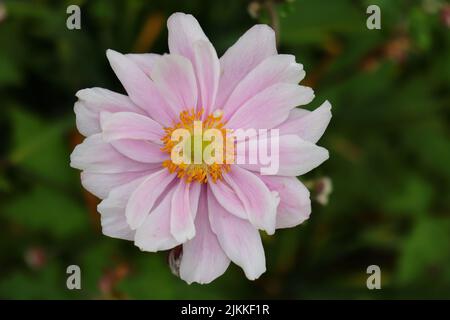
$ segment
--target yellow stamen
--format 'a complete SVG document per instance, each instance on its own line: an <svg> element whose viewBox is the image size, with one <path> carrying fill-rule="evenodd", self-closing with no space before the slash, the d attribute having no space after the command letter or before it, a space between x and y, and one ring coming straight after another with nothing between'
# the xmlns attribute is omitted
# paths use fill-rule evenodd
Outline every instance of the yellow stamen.
<svg viewBox="0 0 450 320"><path fill-rule="evenodd" d="M224 150L223 154L227 155L226 145L225 140L231 138L224 126L223 115L223 110L217 110L202 120L203 110L196 111L193 109L182 111L179 116L179 121L172 126L164 128L165 134L161 140L164 146L160 149L170 155L173 148L180 142L172 140L172 133L178 129L185 129L189 131L194 138L194 122L201 122L202 131L209 129L218 129L222 134L224 142ZM213 163L207 164L203 159L201 163L195 163L191 161L190 163L175 163L171 160L166 160L162 163L163 167L167 168L170 173L176 174L178 178L183 179L188 183L195 181L202 183L206 183L210 179L214 182L222 179L224 174L231 170L229 159L233 159L233 156L228 155L222 163ZM202 141L201 152L210 142ZM230 154L234 155L234 150L228 150Z"/></svg>

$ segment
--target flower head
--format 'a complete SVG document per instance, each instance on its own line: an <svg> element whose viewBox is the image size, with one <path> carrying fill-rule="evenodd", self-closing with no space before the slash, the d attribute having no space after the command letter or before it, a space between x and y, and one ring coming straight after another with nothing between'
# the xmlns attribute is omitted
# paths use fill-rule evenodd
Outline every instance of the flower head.
<svg viewBox="0 0 450 320"><path fill-rule="evenodd" d="M316 167L328 158L327 150L316 145L331 119L330 103L326 102L312 112L295 107L310 103L314 96L312 89L297 84L305 77L302 65L295 62L295 56L276 53L274 30L265 25L256 25L249 30L219 58L214 48L193 16L175 12L168 20L170 54L121 54L112 50L106 51L109 62L128 94L124 95L100 88L78 90L75 108L78 130L87 137L71 154L71 166L80 170L83 187L103 200L98 206L104 235L133 241L141 250L153 252L177 248L176 273L187 282L208 283L223 274L231 261L242 267L248 279L256 279L267 269L259 229L271 234L277 229L297 226L309 217L311 208L308 190L296 177ZM254 151L253 140L263 140L276 148L278 159L276 174L262 175L263 162L239 162L237 148L248 143L247 153ZM233 135L236 131L254 129L254 134L240 140ZM264 129L277 129L277 136L261 136Z"/></svg>

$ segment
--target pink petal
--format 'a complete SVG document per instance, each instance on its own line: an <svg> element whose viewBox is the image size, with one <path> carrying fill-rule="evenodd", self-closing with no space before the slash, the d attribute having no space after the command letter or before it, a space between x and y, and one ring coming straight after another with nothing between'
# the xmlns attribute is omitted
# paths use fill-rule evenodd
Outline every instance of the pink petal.
<svg viewBox="0 0 450 320"><path fill-rule="evenodd" d="M199 99L199 106L204 109L204 115L208 115L213 108L215 101L219 82L220 72L220 64L215 50L209 41L199 40L194 43L194 65L200 92Z"/></svg>
<svg viewBox="0 0 450 320"><path fill-rule="evenodd" d="M104 142L101 134L95 134L88 137L80 144L76 146L70 157L71 161L70 166L74 168L90 172L105 173L114 173L129 172L144 171L152 168L155 166L135 161L121 154L109 144Z"/></svg>
<svg viewBox="0 0 450 320"><path fill-rule="evenodd" d="M227 128L238 129L246 129L250 128L259 129L270 129L277 126L287 119L291 110L297 106L307 104L313 100L314 96L312 89L306 87L293 84L283 83L277 83L266 89L254 96L245 103L232 115L227 124Z"/></svg>
<svg viewBox="0 0 450 320"><path fill-rule="evenodd" d="M102 215L101 218L102 233L107 236L119 239L132 241L134 238L134 231L130 229L126 223L125 215L121 214L111 214L109 215Z"/></svg>
<svg viewBox="0 0 450 320"><path fill-rule="evenodd" d="M144 115L128 112L118 112L102 118L102 124L101 122L103 138L107 143L113 140L126 139L148 140L161 145L161 138L164 133L163 127L157 122Z"/></svg>
<svg viewBox="0 0 450 320"><path fill-rule="evenodd" d="M209 183L208 187L214 195L218 202L223 207L229 212L235 215L240 218L244 219L248 219L246 212L242 203L235 191L222 180L219 180L215 183Z"/></svg>
<svg viewBox="0 0 450 320"><path fill-rule="evenodd" d="M228 99L223 108L224 112L228 115L232 114L251 98L262 91L277 83L285 83L298 84L305 75L302 65L295 62L295 57L291 55L278 54L267 58L246 75L242 81L238 84Z"/></svg>
<svg viewBox="0 0 450 320"><path fill-rule="evenodd" d="M194 282L204 284L212 281L224 273L228 267L230 261L220 246L216 236L211 229L208 217L208 212L206 195L206 191L204 188L200 196L199 206L195 222L196 236L191 240L183 244L183 250L180 267L180 277L190 284Z"/></svg>
<svg viewBox="0 0 450 320"><path fill-rule="evenodd" d="M179 115L175 114L171 114L167 104L149 77L129 58L115 51L108 49L106 53L112 68L127 92L131 100L149 114L151 118L159 122L164 125L170 125L174 119Z"/></svg>
<svg viewBox="0 0 450 320"><path fill-rule="evenodd" d="M128 223L133 230L140 227L153 208L160 196L164 194L167 187L173 180L176 175L174 174L170 174L167 169L163 168L147 177L136 189L131 195L126 207L126 215ZM170 216L170 211L168 211L166 215Z"/></svg>
<svg viewBox="0 0 450 320"><path fill-rule="evenodd" d="M169 17L168 22L169 40L168 38L170 53L180 55L186 58L192 63L197 79L199 93L197 102L198 109L203 108L204 114L208 114L212 109L216 96L220 72L220 64L215 50L201 28L197 20L192 15L181 13L174 13ZM192 105L187 108L192 108Z"/></svg>
<svg viewBox="0 0 450 320"><path fill-rule="evenodd" d="M151 77L162 95L165 99L174 114L179 115L180 112L184 110L195 108L197 104L197 86L194 71L191 63L186 57L171 54L162 56L154 65L151 71Z"/></svg>
<svg viewBox="0 0 450 320"><path fill-rule="evenodd" d="M213 195L208 195L208 202L209 218L212 230L216 235L221 247L229 258L243 269L248 279L253 280L257 279L266 270L265 263L265 257L264 250L258 230L253 227L248 221L238 218L228 212L218 203Z"/></svg>
<svg viewBox="0 0 450 320"><path fill-rule="evenodd" d="M150 73L155 63L161 56L162 55L150 53L144 53L142 54L125 54L125 56L134 62L146 75L150 77Z"/></svg>
<svg viewBox="0 0 450 320"><path fill-rule="evenodd" d="M216 101L216 108L223 108L227 99L239 82L254 68L267 57L277 54L275 36L274 32L268 25L255 25L242 36L238 40L232 47L230 47L220 59L221 69L223 72L220 79L218 94Z"/></svg>
<svg viewBox="0 0 450 320"><path fill-rule="evenodd" d="M329 158L328 151L324 148L316 145L310 142L306 141L295 135L284 135L279 137L279 169L276 175L287 176L298 176L306 173L318 166ZM261 173L261 167L268 167L260 164L248 164L248 160L246 164L239 164L240 167L253 171ZM246 151L255 153L259 151L253 149L251 143L245 142L240 142L237 144L246 143ZM261 138L259 142L271 146L270 136L265 139ZM271 154L272 158L276 155L275 154ZM241 147L238 146L237 149Z"/></svg>
<svg viewBox="0 0 450 320"><path fill-rule="evenodd" d="M140 140L123 139L121 140L115 140L110 142L113 147L120 153L129 158L142 163L160 163L169 158L169 155L161 150L161 145L150 141Z"/></svg>
<svg viewBox="0 0 450 320"><path fill-rule="evenodd" d="M172 235L178 242L183 243L191 239L195 236L195 231L194 220L196 215L200 192L201 185L198 183L190 183L188 184L181 181L176 187L172 198L171 209L171 215L170 226Z"/></svg>
<svg viewBox="0 0 450 320"><path fill-rule="evenodd" d="M193 214L194 219L195 219L198 209L200 197L200 194L202 189L201 184L197 183L191 183L189 194L190 197L189 202L191 210L191 211Z"/></svg>
<svg viewBox="0 0 450 320"><path fill-rule="evenodd" d="M107 214L109 210L113 210L117 212L120 211L125 217L125 209L131 195L137 188L141 183L147 179L147 176L142 176L118 187L112 189L106 198L100 202L100 203L97 207L98 211L102 214Z"/></svg>
<svg viewBox="0 0 450 320"><path fill-rule="evenodd" d="M236 165L234 165L231 171L224 175L224 179L236 193L245 208L246 214L250 222L257 228L264 230L269 234L273 234L275 231L276 215L276 210L279 200L256 175Z"/></svg>
<svg viewBox="0 0 450 320"><path fill-rule="evenodd" d="M305 110L297 109L292 110L287 120L279 126L280 134L295 134L299 136L303 139L310 142L315 143L318 141L325 131L332 117L331 110L331 105L327 100L319 107L311 112Z"/></svg>
<svg viewBox="0 0 450 320"><path fill-rule="evenodd" d="M311 207L310 194L307 188L295 177L267 176L260 176L260 177L272 191L276 191L280 196L280 203L277 210L276 228L288 228L296 226L300 224L310 217Z"/></svg>
<svg viewBox="0 0 450 320"><path fill-rule="evenodd" d="M174 191L174 186L168 192L163 195L163 198L159 204L147 215L142 224L137 228L135 236L135 245L144 251L155 252L170 249L180 244L172 235L170 231L170 221L171 201Z"/></svg>
<svg viewBox="0 0 450 320"><path fill-rule="evenodd" d="M101 130L99 122L99 116L98 112L92 110L86 107L84 103L80 101L77 101L74 106L74 110L76 117L76 125L78 130L82 135L87 136L100 132Z"/></svg>
<svg viewBox="0 0 450 320"><path fill-rule="evenodd" d="M168 41L170 53L181 55L185 57L194 63L194 42L200 40L209 41L198 22L193 15L176 12L169 17L167 22L168 32Z"/></svg>
<svg viewBox="0 0 450 320"><path fill-rule="evenodd" d="M138 113L143 113L143 111L138 107L126 96L101 88L82 89L75 94L79 99L75 104L74 109L76 116L76 123L79 132L85 136L88 136L97 133L101 131L99 120L99 113L103 111L114 112L126 111Z"/></svg>
<svg viewBox="0 0 450 320"><path fill-rule="evenodd" d="M102 201L97 207L98 212L101 214L102 233L111 237L129 240L133 240L134 236L134 231L131 229L126 221L125 212L125 207L130 195L145 178L144 176L117 187L111 190L107 198Z"/></svg>
<svg viewBox="0 0 450 320"><path fill-rule="evenodd" d="M144 171L131 172L111 173L110 174L89 172L85 171L81 172L81 183L85 189L99 198L102 199L106 198L111 190L112 189L127 183L138 178L142 176L149 175L155 171L160 169L160 165L157 168Z"/></svg>

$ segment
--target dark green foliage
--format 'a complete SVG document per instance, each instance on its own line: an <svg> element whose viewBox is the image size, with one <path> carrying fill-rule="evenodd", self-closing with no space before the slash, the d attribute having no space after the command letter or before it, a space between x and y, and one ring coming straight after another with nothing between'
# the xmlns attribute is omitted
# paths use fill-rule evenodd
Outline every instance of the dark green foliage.
<svg viewBox="0 0 450 320"><path fill-rule="evenodd" d="M184 11L195 15L220 54L254 23L273 23L263 1L255 7L257 18L249 17L248 2L235 0L203 1L102 1L32 1L5 0L6 15L0 27L0 298L182 298L450 298L450 30L439 16L445 1L387 1L313 0L275 1L275 14L279 19L279 52L295 54L308 73L304 84L313 86L317 95L310 108L314 108L327 99L333 104L333 119L320 144L330 150L330 159L322 166L300 179L311 182L323 176L331 177L334 189L326 207L314 202L310 220L294 229L280 230L272 237L264 236L268 271L257 281L249 282L239 268L231 266L226 274L210 285L188 285L171 274L164 253L142 253L130 243L105 237L101 234L95 209L96 202L81 189L78 171L69 168L69 155L76 141L73 107L76 90L96 86L123 91L108 64L104 52L109 47L126 53L144 49L159 53L168 52L165 19L174 11ZM66 266L77 263L82 268L82 291L66 290ZM67 5L77 3L82 7L82 29L70 31L65 27ZM370 3L381 6L382 30L366 29L366 8ZM382 290L368 290L366 268L374 263L382 269ZM153 40L139 44L139 36L149 19L164 24Z"/></svg>

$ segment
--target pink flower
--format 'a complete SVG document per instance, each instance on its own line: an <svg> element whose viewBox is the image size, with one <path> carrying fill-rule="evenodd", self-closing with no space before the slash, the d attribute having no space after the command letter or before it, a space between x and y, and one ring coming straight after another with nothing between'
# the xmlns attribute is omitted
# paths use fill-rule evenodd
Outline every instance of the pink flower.
<svg viewBox="0 0 450 320"><path fill-rule="evenodd" d="M83 89L78 92L75 107L78 130L87 137L71 154L71 166L81 170L81 182L86 189L103 200L98 206L104 235L131 241L142 250L152 252L171 249L182 245L178 271L181 278L188 282L208 283L223 274L231 261L240 266L249 280L257 279L266 269L264 251L258 229L273 235L276 229L296 226L308 218L311 211L309 191L296 177L316 167L328 158L327 150L315 144L323 134L331 118L330 105L327 101L312 112L294 107L310 103L314 96L310 88L298 85L305 75L302 65L295 62L295 56L276 53L274 30L265 25L256 25L249 30L219 59L215 50L193 16L175 12L168 20L170 54L121 54L112 50L107 51L108 60L128 95L123 95L100 88ZM259 165L218 164L178 165L171 160L170 133L177 128L191 128L193 120L201 120L204 127L222 128L278 128L280 132L279 152L280 156L279 171L277 176L260 175Z"/></svg>

